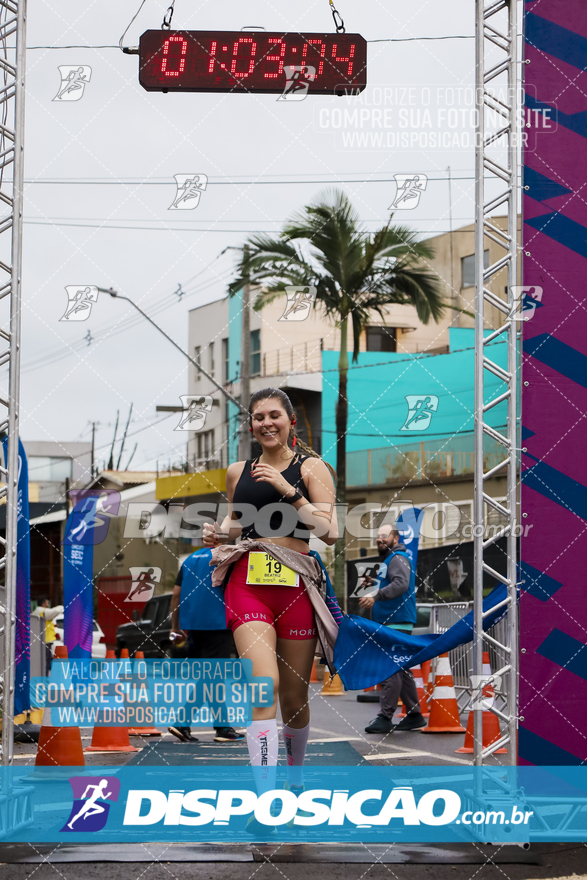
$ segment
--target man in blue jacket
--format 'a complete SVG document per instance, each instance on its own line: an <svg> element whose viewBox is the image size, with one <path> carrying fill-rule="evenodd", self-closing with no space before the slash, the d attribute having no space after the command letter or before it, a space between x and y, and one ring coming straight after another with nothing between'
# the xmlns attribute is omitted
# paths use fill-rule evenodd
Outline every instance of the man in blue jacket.
<svg viewBox="0 0 587 880"><path fill-rule="evenodd" d="M188 658L228 658L236 655L234 641L230 630L226 626L224 597L222 590L212 587L210 561L213 552L208 548L203 548L191 554L184 562L178 574L171 601L171 635L177 639L188 637ZM244 739L244 734L237 733L232 727L215 728L215 742L239 741ZM192 736L190 727L169 727L169 732L184 742L198 742L197 738Z"/></svg>
<svg viewBox="0 0 587 880"><path fill-rule="evenodd" d="M400 533L389 525L384 525L378 530L377 543L379 554L384 562L377 578L373 583L375 593L360 600L360 607L372 610L373 621L403 632L411 633L416 620L415 576L404 544L400 542ZM396 730L413 730L427 726L421 712L415 682L410 670L402 669L381 683L380 712L364 731L373 734L386 734ZM397 725L392 724L400 695L406 709L406 717Z"/></svg>

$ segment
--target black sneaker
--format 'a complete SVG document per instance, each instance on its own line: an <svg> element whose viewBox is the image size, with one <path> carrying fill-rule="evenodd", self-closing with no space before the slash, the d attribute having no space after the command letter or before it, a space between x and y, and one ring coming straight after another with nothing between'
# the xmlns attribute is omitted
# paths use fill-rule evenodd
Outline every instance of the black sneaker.
<svg viewBox="0 0 587 880"><path fill-rule="evenodd" d="M372 734L386 734L390 733L394 730L394 726L391 720L382 714L378 714L376 718L365 728L365 732Z"/></svg>
<svg viewBox="0 0 587 880"><path fill-rule="evenodd" d="M240 741L245 739L245 735L237 732L231 727L224 727L220 728L216 728L215 731L214 742L225 742Z"/></svg>
<svg viewBox="0 0 587 880"><path fill-rule="evenodd" d="M199 742L198 738L191 735L191 731L189 727L169 727L167 731L183 742Z"/></svg>
<svg viewBox="0 0 587 880"><path fill-rule="evenodd" d="M421 713L413 713L405 716L394 728L395 731L407 731L419 729L427 726L427 722L423 717Z"/></svg>

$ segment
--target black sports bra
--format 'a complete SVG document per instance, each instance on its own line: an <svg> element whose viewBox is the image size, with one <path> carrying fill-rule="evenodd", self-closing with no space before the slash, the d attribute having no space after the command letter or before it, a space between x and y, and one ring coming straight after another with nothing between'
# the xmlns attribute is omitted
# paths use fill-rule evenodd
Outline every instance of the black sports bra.
<svg viewBox="0 0 587 880"><path fill-rule="evenodd" d="M252 524L250 512L245 506L243 511L235 510L239 517L243 519L242 538L261 539L273 537L293 537L308 542L312 531L301 520L295 507L283 499L282 494L267 482L255 482L252 476L251 467L253 460L247 460L234 492L233 505L252 505L257 513ZM281 472L284 478L309 501L309 493L302 476L301 466L308 456L295 455L286 469Z"/></svg>

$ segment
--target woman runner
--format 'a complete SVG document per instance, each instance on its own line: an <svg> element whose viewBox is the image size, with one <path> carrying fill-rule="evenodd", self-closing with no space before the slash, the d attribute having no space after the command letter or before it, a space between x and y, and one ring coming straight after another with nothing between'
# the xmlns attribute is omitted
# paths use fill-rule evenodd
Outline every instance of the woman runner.
<svg viewBox="0 0 587 880"><path fill-rule="evenodd" d="M253 676L270 676L273 681L273 705L253 708L253 722L247 729L247 744L259 792L274 789L278 750L276 713L278 697L282 715L282 731L288 762L288 787L293 790L303 788L303 764L310 728L308 688L318 638L328 661L331 657L341 611L331 597L325 595L323 572L318 560L309 555L309 539L312 531L330 546L337 540L334 483L328 466L295 437L295 417L290 398L280 389L270 388L253 393L249 407L249 428L263 450L259 458L229 465L226 480L229 514L221 525L206 523L203 527L203 544L214 548L212 564L216 564L212 583L219 584L228 575L225 596L227 625L232 629L239 657L253 660ZM242 540L235 546L220 546L240 535Z"/></svg>

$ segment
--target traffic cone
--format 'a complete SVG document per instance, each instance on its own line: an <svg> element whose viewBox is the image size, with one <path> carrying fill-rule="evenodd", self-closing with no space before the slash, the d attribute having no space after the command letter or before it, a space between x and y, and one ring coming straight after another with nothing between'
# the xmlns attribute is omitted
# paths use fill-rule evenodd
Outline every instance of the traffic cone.
<svg viewBox="0 0 587 880"><path fill-rule="evenodd" d="M412 669L416 686L420 708L423 717L429 717L429 710L426 701L424 684L422 676L422 671L420 666L417 666ZM406 714L406 706L403 704L401 716L404 717Z"/></svg>
<svg viewBox="0 0 587 880"><path fill-rule="evenodd" d="M380 702L380 694L381 686L379 683L378 685L367 688L361 693L357 695L356 700L359 702Z"/></svg>
<svg viewBox="0 0 587 880"><path fill-rule="evenodd" d="M326 696L339 696L344 694L344 689L339 675L335 674L334 676L330 675L325 675L322 689L320 694Z"/></svg>
<svg viewBox="0 0 587 880"><path fill-rule="evenodd" d="M425 687L427 685L430 677L431 669L431 662L432 661L428 660L421 663L422 676Z"/></svg>
<svg viewBox="0 0 587 880"><path fill-rule="evenodd" d="M76 727L53 727L50 708L45 708L44 712L35 762L35 766L40 767L73 766L86 766L82 746L80 729ZM68 658L67 647L58 645L55 649L54 663Z"/></svg>
<svg viewBox="0 0 587 880"><path fill-rule="evenodd" d="M499 718L492 712L484 707L482 715L482 748L485 749L498 741L501 737ZM474 752L474 711L469 712L464 744L456 753L465 753L469 754ZM489 652L483 652L483 676L491 676L491 669ZM482 695L486 699L493 701L495 694L493 684L488 684L483 689ZM507 754L507 749L504 747L493 751L492 754Z"/></svg>
<svg viewBox="0 0 587 880"><path fill-rule="evenodd" d="M130 658L129 651L127 648L122 648L120 651L120 659L126 659Z"/></svg>
<svg viewBox="0 0 587 880"><path fill-rule="evenodd" d="M128 729L129 736L161 736L162 732L154 727L145 727L143 728L132 728ZM144 659L144 652L140 651L136 651L134 657L136 659ZM122 651L121 656L122 658Z"/></svg>
<svg viewBox="0 0 587 880"><path fill-rule="evenodd" d="M425 696L427 705L429 706L432 699L432 695L434 690L434 682L436 670L437 660L435 657L433 661L425 661L429 663L428 670L428 678L426 684Z"/></svg>
<svg viewBox="0 0 587 880"><path fill-rule="evenodd" d="M428 727L420 729L420 733L461 733L466 731L460 723L458 706L448 654L444 653L438 659L435 675L433 696L430 706L430 713Z"/></svg>
<svg viewBox="0 0 587 880"><path fill-rule="evenodd" d="M312 666L311 677L310 675L309 683L318 683L319 679L318 680L315 662L315 660L314 659Z"/></svg>
<svg viewBox="0 0 587 880"><path fill-rule="evenodd" d="M124 727L108 727L94 726L91 744L83 750L89 752L95 751L100 752L132 752L140 750L130 744L128 729ZM115 650L107 650L106 655L106 659L116 659Z"/></svg>

